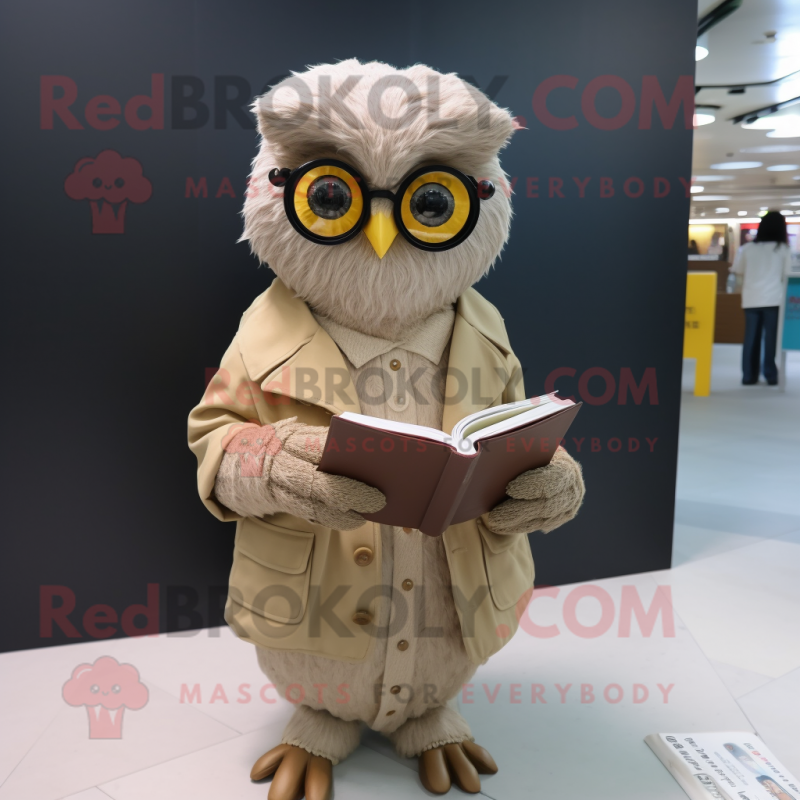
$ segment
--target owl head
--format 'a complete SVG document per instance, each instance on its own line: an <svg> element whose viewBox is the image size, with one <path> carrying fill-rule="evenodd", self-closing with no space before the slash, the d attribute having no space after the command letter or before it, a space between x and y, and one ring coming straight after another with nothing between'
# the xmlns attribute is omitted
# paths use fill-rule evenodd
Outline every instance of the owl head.
<svg viewBox="0 0 800 800"><path fill-rule="evenodd" d="M243 214L245 225L241 240L249 240L251 251L316 312L348 327L373 335L394 340L432 313L451 304L492 267L507 240L511 216L510 187L497 156L515 130L512 115L454 74L443 74L419 64L402 71L380 62L361 63L354 59L293 74L256 99L253 106L261 139L259 152L253 162Z"/></svg>

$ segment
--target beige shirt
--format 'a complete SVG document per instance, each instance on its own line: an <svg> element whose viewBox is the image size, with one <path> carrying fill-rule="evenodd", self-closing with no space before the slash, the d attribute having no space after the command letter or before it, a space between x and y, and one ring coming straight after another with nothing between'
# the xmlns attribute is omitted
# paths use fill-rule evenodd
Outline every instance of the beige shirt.
<svg viewBox="0 0 800 800"><path fill-rule="evenodd" d="M477 668L466 655L453 598L442 537L429 537L417 530L381 525L383 597L375 623L386 635L378 639L372 657L366 663L346 666L351 701L348 706L328 709L342 717L362 719L377 731L392 732L408 718L418 717L429 708L444 705ZM445 379L455 311L451 308L435 313L397 343L356 332L321 316L314 316L344 354L352 382L349 390L355 390L363 413L390 420L429 426L441 430ZM324 665L315 658L269 653L270 670L292 669L294 680L304 684L320 678L314 673ZM333 666L328 661L325 665L328 680ZM314 707L325 707L326 702L310 704Z"/></svg>

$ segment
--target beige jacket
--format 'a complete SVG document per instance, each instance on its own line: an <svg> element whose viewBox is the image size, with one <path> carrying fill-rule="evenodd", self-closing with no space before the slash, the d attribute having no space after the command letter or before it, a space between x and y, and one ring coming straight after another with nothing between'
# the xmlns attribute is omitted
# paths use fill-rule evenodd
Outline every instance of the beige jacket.
<svg viewBox="0 0 800 800"><path fill-rule="evenodd" d="M189 446L198 458L198 488L202 501L220 521L238 520L225 620L241 638L267 648L315 654L358 663L368 657L373 639L352 617L374 611L374 589L381 584L381 540L378 523L367 523L354 531L336 531L287 514L276 514L266 519L242 518L218 503L212 492L223 453L222 440L233 425L250 421L263 425L294 416L308 425L328 425L332 413L362 412L342 354L303 301L299 300L277 278L243 315L240 328L202 400L189 414ZM449 527L443 537L466 653L479 665L511 639L524 603L519 602L533 586L534 568L527 537L494 535L479 519ZM470 412L524 398L520 363L511 351L502 319L496 309L471 288L458 300L445 387L444 431ZM366 547L374 556L368 561L354 553Z"/></svg>

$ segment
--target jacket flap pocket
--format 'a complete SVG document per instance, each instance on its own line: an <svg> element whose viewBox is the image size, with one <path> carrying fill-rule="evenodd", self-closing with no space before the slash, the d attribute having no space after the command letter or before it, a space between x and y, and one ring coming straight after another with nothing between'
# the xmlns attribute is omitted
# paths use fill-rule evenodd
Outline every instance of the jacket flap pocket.
<svg viewBox="0 0 800 800"><path fill-rule="evenodd" d="M479 531L485 544L492 553L497 554L502 553L510 549L516 542L519 537L515 535L507 535L497 534L489 530L483 522L481 517L477 521Z"/></svg>
<svg viewBox="0 0 800 800"><path fill-rule="evenodd" d="M478 527L483 544L483 553L487 579L493 602L500 611L513 607L525 593L533 587L534 573L533 562L527 536L523 535L500 536L491 532L478 520Z"/></svg>
<svg viewBox="0 0 800 800"><path fill-rule="evenodd" d="M260 565L288 574L300 574L306 571L314 539L314 533L292 530L252 518L247 518L240 523L236 538L236 547L241 553Z"/></svg>

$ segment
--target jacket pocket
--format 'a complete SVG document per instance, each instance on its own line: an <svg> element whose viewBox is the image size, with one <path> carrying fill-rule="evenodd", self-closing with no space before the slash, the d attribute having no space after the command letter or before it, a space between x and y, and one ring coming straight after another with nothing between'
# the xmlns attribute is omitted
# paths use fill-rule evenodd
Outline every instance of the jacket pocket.
<svg viewBox="0 0 800 800"><path fill-rule="evenodd" d="M499 535L491 532L479 518L476 522L481 538L486 575L493 602L499 610L506 610L515 605L525 592L533 586L534 574L534 566L527 535Z"/></svg>
<svg viewBox="0 0 800 800"><path fill-rule="evenodd" d="M247 518L239 521L235 540L234 557L230 580L230 593L233 600L254 613L276 622L289 624L297 623L303 618L308 600L311 556L314 542L314 533L294 530L253 518Z"/></svg>

